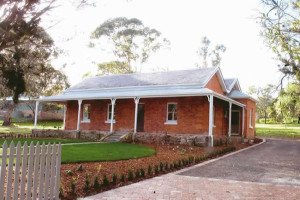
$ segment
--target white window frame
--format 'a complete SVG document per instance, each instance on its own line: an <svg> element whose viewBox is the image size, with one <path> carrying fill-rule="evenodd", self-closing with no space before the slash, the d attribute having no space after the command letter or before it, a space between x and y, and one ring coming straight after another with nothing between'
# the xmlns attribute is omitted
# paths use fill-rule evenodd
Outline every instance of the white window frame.
<svg viewBox="0 0 300 200"><path fill-rule="evenodd" d="M109 119L110 113L109 111L110 107L111 105L112 107L112 104L108 104L107 109L107 117L105 123L111 123L111 119ZM116 123L115 118L115 111L116 105L115 103L114 112L114 118L113 123Z"/></svg>
<svg viewBox="0 0 300 200"><path fill-rule="evenodd" d="M82 121L80 122L85 123L90 123L90 119L91 109L91 104L83 104L82 109ZM89 112L88 117L90 118L86 118L85 115L85 108L86 106L90 107L88 109Z"/></svg>
<svg viewBox="0 0 300 200"><path fill-rule="evenodd" d="M167 105L166 120L165 124L170 125L177 125L177 120L168 120L168 116L169 112L168 108L170 107L168 106L173 104L176 105L176 114L178 118L177 112L178 106L179 105L175 102L168 102Z"/></svg>
<svg viewBox="0 0 300 200"><path fill-rule="evenodd" d="M252 128L253 128L253 121L252 123L253 119L252 121L253 110L251 109L250 108L249 117L249 127Z"/></svg>

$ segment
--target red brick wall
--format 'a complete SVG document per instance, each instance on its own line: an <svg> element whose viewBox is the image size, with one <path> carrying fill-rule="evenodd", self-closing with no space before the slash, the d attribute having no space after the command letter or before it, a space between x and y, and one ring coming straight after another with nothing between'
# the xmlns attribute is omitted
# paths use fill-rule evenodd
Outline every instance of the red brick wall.
<svg viewBox="0 0 300 200"><path fill-rule="evenodd" d="M209 106L207 97L179 97L177 98L162 98L140 99L140 103L145 103L144 124L144 132L162 132L186 134L195 134L208 133L208 122ZM110 100L95 100L91 101L83 101L82 106L87 103L91 104L90 123L81 123L80 128L82 130L98 130L109 131L110 125L109 123L105 123L107 116L107 106L110 102ZM126 100L117 100L115 110L116 115L115 119L114 130L119 131L121 130L132 131L134 124L134 109L135 107L133 99L128 99ZM224 105L226 108L226 103L215 98L214 103L216 115L215 116L215 124L214 131L215 135L223 135L227 134L228 128L228 118L224 118ZM67 105L66 130L75 130L77 125L77 111L78 105L77 101L70 101ZM166 120L167 104L169 102L177 103L177 125L169 125L165 124Z"/></svg>
<svg viewBox="0 0 300 200"><path fill-rule="evenodd" d="M245 107L244 120L244 134L246 138L253 139L255 136L255 126L256 108L256 102L250 99L237 99L235 100L242 103L247 106ZM252 110L252 119L250 119L250 110ZM252 127L250 127L250 120L252 120Z"/></svg>
<svg viewBox="0 0 300 200"><path fill-rule="evenodd" d="M218 76L215 74L206 85L205 87L214 91L220 94L224 95L224 92L221 86Z"/></svg>

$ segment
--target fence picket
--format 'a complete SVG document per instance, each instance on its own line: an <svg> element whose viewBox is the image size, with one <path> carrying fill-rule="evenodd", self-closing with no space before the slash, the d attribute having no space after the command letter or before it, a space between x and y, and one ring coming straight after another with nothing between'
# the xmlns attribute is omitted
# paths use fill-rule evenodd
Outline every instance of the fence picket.
<svg viewBox="0 0 300 200"><path fill-rule="evenodd" d="M23 151L22 166L21 177L20 194L20 199L22 200L26 198L24 198L25 192L26 176L27 172L27 168L28 164L27 166L28 156L28 146L26 140L23 146Z"/></svg>
<svg viewBox="0 0 300 200"><path fill-rule="evenodd" d="M51 173L50 178L50 188L49 195L50 199L53 199L54 196L53 189L55 185L54 186L55 180L55 167L56 165L55 160L57 151L57 147L54 142L54 144L52 146L51 160L50 175Z"/></svg>
<svg viewBox="0 0 300 200"><path fill-rule="evenodd" d="M19 142L17 143L16 154L16 162L15 167L14 178L13 195L13 199L17 199L18 197L19 185L20 169L21 153L21 143Z"/></svg>
<svg viewBox="0 0 300 200"><path fill-rule="evenodd" d="M40 179L39 186L38 199L41 200L43 199L42 193L43 194L44 183L45 177L44 179L45 175L45 158L46 148L45 143L43 143L41 149L42 149L41 151L41 155L40 170L40 174L39 181Z"/></svg>
<svg viewBox="0 0 300 200"><path fill-rule="evenodd" d="M35 154L34 165L33 180L33 184L32 199L36 199L37 193L38 177L38 173L40 158L40 146L38 141L35 148Z"/></svg>
<svg viewBox="0 0 300 200"><path fill-rule="evenodd" d="M32 181L32 175L33 167L34 151L34 146L33 142L31 142L29 148L29 158L28 167L27 180L27 184L26 199L29 200L31 199Z"/></svg>
<svg viewBox="0 0 300 200"><path fill-rule="evenodd" d="M50 160L51 156L50 158L52 151L52 147L49 142L47 146L46 162L45 177L45 186L44 190L45 198L46 199L50 198L48 197L49 193L49 176L50 166L51 158Z"/></svg>
<svg viewBox="0 0 300 200"><path fill-rule="evenodd" d="M55 200L59 200L59 196L60 180L60 175L61 159L61 143L59 143L57 149L58 147L58 153L56 159L56 171L55 178L56 176L55 187Z"/></svg>
<svg viewBox="0 0 300 200"><path fill-rule="evenodd" d="M15 147L14 149L15 145L14 147L14 142L11 142L10 146L9 147L9 155L8 170L6 182L7 185L6 190L6 200L9 200L11 197L11 192L10 192L12 188L13 169L14 155Z"/></svg>
<svg viewBox="0 0 300 200"><path fill-rule="evenodd" d="M6 167L7 151L7 145L6 141L5 141L2 146L2 155L3 153L2 157L1 168L0 185L0 199L4 199L4 186L6 174Z"/></svg>

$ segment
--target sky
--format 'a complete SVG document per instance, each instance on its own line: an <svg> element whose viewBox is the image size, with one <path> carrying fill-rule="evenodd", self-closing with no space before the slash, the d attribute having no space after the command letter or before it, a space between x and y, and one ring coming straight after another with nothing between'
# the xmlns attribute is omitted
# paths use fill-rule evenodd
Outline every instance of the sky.
<svg viewBox="0 0 300 200"><path fill-rule="evenodd" d="M150 58L143 66L143 73L163 68L170 70L193 69L199 58L196 52L200 46L201 38L207 36L213 44L224 44L227 49L222 58L222 62L220 67L225 78L237 77L243 90L247 91L248 87L253 85L258 87L262 87L268 84L278 84L281 75L277 66L279 62L275 60L275 56L267 47L260 35L261 27L257 18L262 7L260 0L249 0L245 1L237 0L143 0L100 0L95 7L91 6L76 10L73 5L67 1L50 12L43 20L44 26L50 26L47 30L54 40L56 45L65 52L52 62L57 69L65 66L64 70L68 77L71 85L80 82L84 73L89 72L95 73L97 69L96 64L114 59L108 45L103 44L97 48L88 48L90 34L93 30L107 19L117 17L137 18L143 21L144 25L157 29L171 42L170 48L165 48L154 54Z"/></svg>

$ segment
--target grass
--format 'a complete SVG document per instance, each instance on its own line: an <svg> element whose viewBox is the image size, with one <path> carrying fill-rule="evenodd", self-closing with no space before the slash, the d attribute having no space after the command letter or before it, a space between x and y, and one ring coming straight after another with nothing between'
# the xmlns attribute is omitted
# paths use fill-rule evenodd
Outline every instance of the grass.
<svg viewBox="0 0 300 200"><path fill-rule="evenodd" d="M256 135L258 136L265 137L269 137L288 138L300 138L300 124L256 124Z"/></svg>
<svg viewBox="0 0 300 200"><path fill-rule="evenodd" d="M90 144L70 145L66 145L62 147L62 163L90 162L97 161L110 161L125 160L135 158L145 157L150 156L155 154L155 150L149 147L141 145L134 144L120 143L98 143L96 144Z"/></svg>
<svg viewBox="0 0 300 200"><path fill-rule="evenodd" d="M32 129L34 128L33 123L34 122L16 122L14 123L10 126L1 126L1 125L3 122L4 121L0 120L0 133L9 134L30 134ZM60 121L38 121L37 128L40 129L57 129L57 127L62 127L62 122Z"/></svg>

